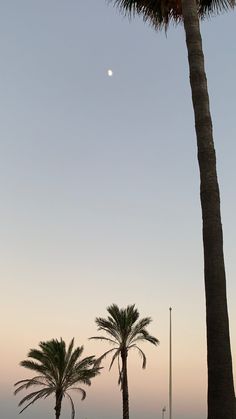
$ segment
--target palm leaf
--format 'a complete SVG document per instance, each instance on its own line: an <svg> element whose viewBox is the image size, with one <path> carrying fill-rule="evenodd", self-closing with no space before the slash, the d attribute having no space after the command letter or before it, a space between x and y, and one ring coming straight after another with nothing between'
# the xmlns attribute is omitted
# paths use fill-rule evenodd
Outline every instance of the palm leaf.
<svg viewBox="0 0 236 419"><path fill-rule="evenodd" d="M67 393L65 393L70 402L71 406L71 419L74 419L75 417L75 409L73 401L70 395L66 392Z"/></svg>
<svg viewBox="0 0 236 419"><path fill-rule="evenodd" d="M133 348L137 349L141 357L143 362L142 363L142 368L145 369L146 367L146 362L147 362L145 353L136 345L134 345L136 344L132 345L131 344L130 349Z"/></svg>
<svg viewBox="0 0 236 419"><path fill-rule="evenodd" d="M27 379L19 381L13 385L16 386L20 384L21 384L14 392L15 395L19 392L24 389L27 389L32 386L36 386L38 385L43 386L47 385L43 376L39 376L31 379Z"/></svg>
<svg viewBox="0 0 236 419"><path fill-rule="evenodd" d="M29 403L19 412L20 414L36 401L39 399L44 397L48 392L51 393L53 392L49 389L43 389L36 392L31 393L26 396L19 402L19 406L20 406L26 402L30 400L31 400L30 403ZM33 399L33 400L30 399L34 398Z"/></svg>
<svg viewBox="0 0 236 419"><path fill-rule="evenodd" d="M108 0L108 2L113 4L118 7L119 11L130 18L132 18L136 15L142 16L144 21L149 22L156 29L161 29L164 27L166 30L171 20L175 23L182 22L182 9L181 0ZM235 5L235 0L198 0L198 16L202 19L211 15L214 15L233 8Z"/></svg>
<svg viewBox="0 0 236 419"><path fill-rule="evenodd" d="M43 373L47 372L47 370L44 365L36 363L36 362L28 360L24 360L20 362L20 365L28 369L38 372Z"/></svg>
<svg viewBox="0 0 236 419"><path fill-rule="evenodd" d="M76 348L74 351L66 361L66 363L64 372L64 376L62 379L62 383L65 384L66 382L70 380L72 374L75 373L76 369L78 369L78 365L76 364L78 359L81 355L83 351L83 346Z"/></svg>
<svg viewBox="0 0 236 419"><path fill-rule="evenodd" d="M113 364L116 358L119 357L120 353L120 349L118 349L113 356L109 367L109 370L111 370Z"/></svg>
<svg viewBox="0 0 236 419"><path fill-rule="evenodd" d="M71 387L70 390L74 390L79 392L82 393L82 397L81 400L84 400L86 398L86 394L85 390L79 387Z"/></svg>
<svg viewBox="0 0 236 419"><path fill-rule="evenodd" d="M102 360L106 358L107 355L115 350L119 350L119 348L113 348L107 351L98 358L96 359L95 364L96 365L100 365Z"/></svg>
<svg viewBox="0 0 236 419"><path fill-rule="evenodd" d="M98 327L98 331L104 331L118 342L120 338L120 335L119 330L116 323L111 319L107 320L107 319L100 318L96 318L95 321L97 323Z"/></svg>
<svg viewBox="0 0 236 419"><path fill-rule="evenodd" d="M117 341L113 340L112 339L101 336L94 336L92 337L88 338L92 340L92 339L103 340L107 341L113 344L117 344Z"/></svg>
<svg viewBox="0 0 236 419"><path fill-rule="evenodd" d="M136 337L134 340L133 338L131 343L140 342L140 341L145 342L143 341L148 341L154 345L156 346L160 343L158 339L153 336L152 336L147 333L148 334L141 334L137 336Z"/></svg>

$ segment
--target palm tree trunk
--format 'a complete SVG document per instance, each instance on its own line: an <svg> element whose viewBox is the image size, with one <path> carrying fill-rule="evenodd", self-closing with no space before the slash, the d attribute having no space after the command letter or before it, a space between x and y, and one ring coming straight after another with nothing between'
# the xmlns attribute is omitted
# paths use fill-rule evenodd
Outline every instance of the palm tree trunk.
<svg viewBox="0 0 236 419"><path fill-rule="evenodd" d="M55 410L55 418L58 419L60 418L61 410L62 399L62 395L61 392L56 392L56 402L54 410Z"/></svg>
<svg viewBox="0 0 236 419"><path fill-rule="evenodd" d="M128 353L127 355L127 350L126 350L121 353L122 365L122 391L123 411L123 419L129 419L129 402L128 385L127 366L127 359Z"/></svg>
<svg viewBox="0 0 236 419"><path fill-rule="evenodd" d="M203 227L204 265L206 305L207 340L208 386L208 419L235 419L235 398L233 380L227 304L225 271L223 249L223 238L220 209L220 199L216 168L216 160L213 140L212 125L206 76L204 65L204 57L202 49L202 43L197 12L196 0L182 0L182 6L190 73L190 80L195 118L195 124L197 139L198 157L201 185L200 189Z"/></svg>

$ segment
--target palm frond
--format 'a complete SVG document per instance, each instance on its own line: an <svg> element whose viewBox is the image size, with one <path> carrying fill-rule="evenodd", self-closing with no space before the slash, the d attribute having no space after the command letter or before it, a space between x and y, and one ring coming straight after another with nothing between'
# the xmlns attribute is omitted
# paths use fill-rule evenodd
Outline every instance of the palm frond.
<svg viewBox="0 0 236 419"><path fill-rule="evenodd" d="M83 378L81 375L78 381L78 377L75 376L74 378L71 378L70 383L69 381L66 387L66 389L70 390L72 387L73 386L79 382L82 384L84 384L88 386L92 385L91 384L91 379L85 376ZM92 376L91 378L93 378Z"/></svg>
<svg viewBox="0 0 236 419"><path fill-rule="evenodd" d="M19 406L21 406L26 402L30 400L31 400L20 412L18 413L22 413L25 410L36 401L41 398L45 397L48 393L52 393L53 392L49 389L43 389L29 394L24 397L19 403ZM32 400L30 399L34 399Z"/></svg>
<svg viewBox="0 0 236 419"><path fill-rule="evenodd" d="M139 335L140 333L143 334L145 333L145 328L150 324L152 320L150 317L146 317L146 318L141 319L134 325L129 335L129 342L131 343L133 339Z"/></svg>
<svg viewBox="0 0 236 419"><path fill-rule="evenodd" d="M74 403L70 395L66 392L67 393L65 393L70 402L71 406L71 419L74 419L75 417L75 408Z"/></svg>
<svg viewBox="0 0 236 419"><path fill-rule="evenodd" d="M116 335L116 340L121 344L125 345L132 329L133 324L135 323L139 316L139 312L135 307L135 305L130 305L125 308L120 308L115 304L113 304L106 309L110 315L107 320L103 318L103 326L105 323L107 327L109 322L109 331Z"/></svg>
<svg viewBox="0 0 236 419"><path fill-rule="evenodd" d="M29 360L24 360L20 362L20 366L22 366L28 369L44 374L44 373L49 371L48 370L45 366L46 365L36 363L36 362Z"/></svg>
<svg viewBox="0 0 236 419"><path fill-rule="evenodd" d="M119 374L118 385L121 384L122 378L122 370L120 364L120 357L118 357L118 370Z"/></svg>
<svg viewBox="0 0 236 419"><path fill-rule="evenodd" d="M141 334L135 337L137 338L133 339L132 338L131 344L138 342L143 342L147 341L151 343L156 346L160 343L158 339L153 336L152 336L147 333L148 334Z"/></svg>
<svg viewBox="0 0 236 419"><path fill-rule="evenodd" d="M33 358L35 360L42 362L44 355L44 353L38 349L30 349L30 350L27 356L29 357L27 358Z"/></svg>
<svg viewBox="0 0 236 419"><path fill-rule="evenodd" d="M96 359L95 364L96 365L100 365L103 359L105 359L108 354L116 350L119 350L119 348L113 348L107 351L106 352Z"/></svg>
<svg viewBox="0 0 236 419"><path fill-rule="evenodd" d="M71 355L73 350L74 342L74 338L73 338L70 343L68 347L68 348L65 359L65 363L68 364L69 360L71 359Z"/></svg>
<svg viewBox="0 0 236 419"><path fill-rule="evenodd" d="M234 8L236 3L235 4L235 0L200 0L199 3L199 16L202 18L213 16L220 13L227 11Z"/></svg>
<svg viewBox="0 0 236 419"><path fill-rule="evenodd" d="M144 369L146 368L146 364L147 362L145 353L136 345L134 345L136 344L132 345L131 344L130 349L132 348L137 349L142 359L142 368Z"/></svg>
<svg viewBox="0 0 236 419"><path fill-rule="evenodd" d="M15 395L19 393L21 390L26 389L27 389L32 386L48 386L47 380L42 376L37 376L39 377L34 377L30 379L21 380L14 384L14 386L19 386L14 392Z"/></svg>
<svg viewBox="0 0 236 419"><path fill-rule="evenodd" d="M135 15L142 16L144 21L150 23L156 29L167 28L170 22L179 23L182 21L182 7L181 0L107 0L108 3L111 3L118 8L121 13L131 18L135 17ZM198 15L201 19L221 13L235 7L235 0L197 0Z"/></svg>
<svg viewBox="0 0 236 419"><path fill-rule="evenodd" d="M78 392L82 393L81 401L82 399L83 401L86 397L86 391L83 389L79 387L71 387L70 390L78 391Z"/></svg>
<svg viewBox="0 0 236 419"><path fill-rule="evenodd" d="M77 362L83 351L83 346L76 348L73 353L70 354L70 358L69 356L68 359L65 360L65 366L63 375L62 379L62 383L64 383L70 379L71 374L73 374L78 367Z"/></svg>
<svg viewBox="0 0 236 419"><path fill-rule="evenodd" d="M75 370L73 374L70 375L70 376L64 384L62 388L69 389L75 384L80 382L87 385L91 385L91 379L97 376L102 368L98 365L93 365L91 368L87 369L88 368Z"/></svg>
<svg viewBox="0 0 236 419"><path fill-rule="evenodd" d="M105 319L98 317L100 318L96 318L95 321L98 327L98 331L104 331L118 342L120 338L119 328L117 326L113 319L109 318L110 319Z"/></svg>
<svg viewBox="0 0 236 419"><path fill-rule="evenodd" d="M56 382L60 382L62 378L65 363L66 345L62 339L58 340L57 339L53 339L45 342L40 342L39 346L42 350L42 362L45 367L49 370L51 376L53 376Z"/></svg>
<svg viewBox="0 0 236 419"><path fill-rule="evenodd" d="M117 358L119 357L120 353L120 349L118 349L113 356L109 367L109 369L110 371L112 367L114 362L116 359Z"/></svg>
<svg viewBox="0 0 236 419"><path fill-rule="evenodd" d="M95 360L95 356L91 356L87 357L83 358L85 359L79 360L75 365L75 369L80 368L81 370L89 367L93 365Z"/></svg>
<svg viewBox="0 0 236 419"><path fill-rule="evenodd" d="M94 337L90 337L89 340L93 340L91 339L98 340L104 340L109 342L113 344L117 344L117 341L112 339L101 336L92 336Z"/></svg>

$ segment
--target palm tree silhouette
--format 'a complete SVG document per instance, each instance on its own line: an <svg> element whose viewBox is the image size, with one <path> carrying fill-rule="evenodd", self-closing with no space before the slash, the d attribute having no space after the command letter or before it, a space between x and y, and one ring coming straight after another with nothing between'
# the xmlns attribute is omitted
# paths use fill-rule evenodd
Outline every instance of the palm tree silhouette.
<svg viewBox="0 0 236 419"><path fill-rule="evenodd" d="M206 307L208 378L208 419L236 419L236 412L229 330L226 290L226 281L223 248L223 235L221 219L219 186L217 178L216 163L207 81L205 70L199 19L210 16L235 6L235 0L107 0L119 7L120 11L132 17L136 14L143 16L144 21L148 21L156 29L167 28L171 21L176 23L183 22L186 36L193 107L194 111L198 153L198 160L200 172L200 192L202 212L203 228L204 268Z"/></svg>
<svg viewBox="0 0 236 419"><path fill-rule="evenodd" d="M107 319L99 317L95 319L99 331L105 332L108 336L96 336L89 338L107 341L109 343L114 347L103 354L103 355L97 359L98 364L109 354L113 352L113 354L110 365L110 370L116 358L118 360L119 376L118 384L121 386L123 406L123 419L129 419L129 400L128 385L127 362L128 354L131 349L134 349L138 351L142 358L142 368L146 368L146 357L144 353L137 344L147 341L155 345L159 343L158 339L148 333L146 328L151 322L151 318L147 317L139 320L139 313L135 305L130 305L125 308L120 308L115 304L113 304L107 308L109 314Z"/></svg>
<svg viewBox="0 0 236 419"><path fill-rule="evenodd" d="M68 391L73 390L80 392L82 396L82 400L86 397L86 393L84 389L76 385L82 383L87 385L91 385L91 379L99 373L100 369L97 365L94 365L95 359L93 355L82 359L83 346L78 347L73 350L74 342L74 338L70 343L67 350L64 340L60 339L60 341L54 339L39 344L40 349L31 349L28 355L28 359L21 362L20 365L30 370L34 371L38 374L31 378L18 381L15 385L16 389L14 395L23 390L27 390L31 387L38 387L39 389L26 395L19 403L19 406L26 404L20 412L21 413L36 401L40 399L49 397L51 395L55 395L55 418L59 419L61 411L62 400L65 396L69 399L71 406L71 418L74 419L75 415L75 407L72 399Z"/></svg>

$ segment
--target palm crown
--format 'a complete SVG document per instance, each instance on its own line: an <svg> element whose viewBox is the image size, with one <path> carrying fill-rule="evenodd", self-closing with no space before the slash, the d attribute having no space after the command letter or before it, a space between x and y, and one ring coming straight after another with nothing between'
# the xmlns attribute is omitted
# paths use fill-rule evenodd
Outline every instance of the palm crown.
<svg viewBox="0 0 236 419"><path fill-rule="evenodd" d="M109 3L112 3L117 6L123 12L131 17L136 14L142 15L145 21L148 21L157 29L168 25L171 20L178 22L182 20L182 7L181 0L108 0ZM235 0L196 0L197 2L198 13L200 18L204 18L205 17L228 9L234 7L235 3Z"/></svg>
<svg viewBox="0 0 236 419"><path fill-rule="evenodd" d="M109 336L94 336L89 339L97 339L107 341L115 347L105 352L101 357L97 359L97 362L101 362L109 353L114 352L110 365L111 368L115 360L122 356L122 354L127 354L129 350L136 349L140 354L142 358L142 367L146 368L146 357L143 351L139 348L138 343L145 341L148 341L156 346L159 342L158 339L148 333L146 327L151 323L151 318L147 317L139 320L139 313L134 304L120 309L115 303L107 308L109 315L107 319L99 317L95 320L98 327L98 331L103 331ZM122 386L122 371L120 371L119 382Z"/></svg>
<svg viewBox="0 0 236 419"><path fill-rule="evenodd" d="M31 387L40 387L37 391L32 392L28 394L20 401L19 406L26 404L20 413L24 411L29 406L39 399L48 397L53 394L56 396L56 403L55 410L59 412L57 416L60 417L60 411L62 398L67 396L71 404L72 413L71 417L74 418L75 414L75 410L73 401L67 390L78 390L82 395L82 400L86 397L86 393L84 389L77 387L77 383L82 383L87 385L91 385L91 378L95 377L99 372L100 368L94 365L95 360L93 355L80 360L83 350L83 346L73 349L74 339L70 342L67 350L65 342L61 339L60 341L54 340L39 343L40 349L31 349L28 355L28 359L21 362L20 365L37 373L37 375L32 378L22 380L15 383L16 388L15 395L22 390L26 390Z"/></svg>

